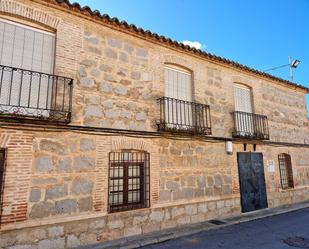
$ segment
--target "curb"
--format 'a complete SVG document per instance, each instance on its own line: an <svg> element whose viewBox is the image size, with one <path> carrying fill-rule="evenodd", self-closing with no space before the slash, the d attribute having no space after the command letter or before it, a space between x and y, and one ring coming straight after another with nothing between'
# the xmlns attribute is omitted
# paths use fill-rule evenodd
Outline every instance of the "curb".
<svg viewBox="0 0 309 249"><path fill-rule="evenodd" d="M101 243L97 244L79 247L74 249L132 249L164 242L170 240L185 236L191 235L206 231L221 229L229 226L252 221L260 219L297 211L302 209L309 208L309 201L301 203L275 208L269 209L269 208L252 212L229 217L224 219L206 221L201 223L197 223L174 228L167 229L160 231L142 235L133 236L116 240ZM211 222L219 221L222 224L216 225Z"/></svg>

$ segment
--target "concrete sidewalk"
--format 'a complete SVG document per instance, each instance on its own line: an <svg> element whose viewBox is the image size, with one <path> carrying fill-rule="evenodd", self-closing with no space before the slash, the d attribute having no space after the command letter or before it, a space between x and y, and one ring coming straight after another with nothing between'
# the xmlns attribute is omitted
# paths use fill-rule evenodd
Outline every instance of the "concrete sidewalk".
<svg viewBox="0 0 309 249"><path fill-rule="evenodd" d="M267 217L283 214L288 212L292 212L297 210L309 207L309 202L302 203L286 206L278 208L269 209L265 209L227 218L218 220L212 220L205 222L190 225L186 225L179 227L171 229L167 229L159 232L150 233L146 235L141 235L129 237L124 238L112 241L104 242L93 245L78 247L75 249L124 249L137 248L148 245L159 243L184 236L190 235L204 231L223 228L224 227L236 224L255 220Z"/></svg>

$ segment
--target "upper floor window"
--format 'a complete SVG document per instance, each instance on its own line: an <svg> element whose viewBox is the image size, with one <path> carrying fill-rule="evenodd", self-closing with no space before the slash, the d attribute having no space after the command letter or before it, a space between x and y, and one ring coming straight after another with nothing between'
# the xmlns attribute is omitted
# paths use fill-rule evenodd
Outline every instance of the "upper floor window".
<svg viewBox="0 0 309 249"><path fill-rule="evenodd" d="M293 177L292 165L291 160L291 156L288 154L283 153L278 155L279 166L281 183L282 189L291 188L295 187L294 186Z"/></svg>
<svg viewBox="0 0 309 249"><path fill-rule="evenodd" d="M50 120L58 122L70 122L71 112L71 96L73 80L65 77L54 75L55 43L55 35L56 34L0 18L0 116L20 119L29 119Z"/></svg>
<svg viewBox="0 0 309 249"><path fill-rule="evenodd" d="M167 64L169 65L165 65L165 96L171 98L187 101L192 101L192 76L190 71L178 66Z"/></svg>
<svg viewBox="0 0 309 249"><path fill-rule="evenodd" d="M207 135L211 134L210 119L210 106L194 102L193 101L193 95L192 72L182 67L170 64L165 64L165 96L159 99L160 109L160 119L157 123L159 131L163 131L178 132L202 135Z"/></svg>
<svg viewBox="0 0 309 249"><path fill-rule="evenodd" d="M251 88L248 87L244 85L238 84L234 84L234 91L235 107L235 111L245 112L249 113L253 113L253 108L252 95Z"/></svg>
<svg viewBox="0 0 309 249"><path fill-rule="evenodd" d="M149 170L150 156L146 151L126 150L121 150L123 151L111 152L109 155L109 212L116 212L149 207L150 203L149 197L150 179L150 168Z"/></svg>
<svg viewBox="0 0 309 249"><path fill-rule="evenodd" d="M40 72L52 74L54 69L55 41L55 34L10 21L2 19L0 19L0 65L25 69Z"/></svg>

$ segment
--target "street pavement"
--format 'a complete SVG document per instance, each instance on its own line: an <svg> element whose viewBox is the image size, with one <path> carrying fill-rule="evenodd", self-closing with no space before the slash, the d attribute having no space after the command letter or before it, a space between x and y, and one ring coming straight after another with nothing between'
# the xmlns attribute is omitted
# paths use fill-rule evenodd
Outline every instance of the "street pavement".
<svg viewBox="0 0 309 249"><path fill-rule="evenodd" d="M309 208L300 209L300 210L260 219L220 228L221 229L205 231L192 235L178 238L157 244L142 247L141 249L286 249L309 248ZM292 247L284 242L293 242L295 237L296 247Z"/></svg>

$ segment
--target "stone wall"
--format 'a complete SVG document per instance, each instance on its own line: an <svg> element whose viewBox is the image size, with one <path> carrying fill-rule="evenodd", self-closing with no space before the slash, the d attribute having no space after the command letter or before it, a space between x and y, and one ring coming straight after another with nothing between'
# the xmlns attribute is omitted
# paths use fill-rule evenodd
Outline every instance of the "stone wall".
<svg viewBox="0 0 309 249"><path fill-rule="evenodd" d="M57 26L51 28L56 29L57 39L55 67L55 73L74 78L73 109L73 114L72 124L98 127L150 131L157 131L156 122L159 118L159 107L157 103L157 98L164 96L164 63L170 63L185 67L192 71L193 81L193 96L195 101L210 105L213 135L231 137L233 126L231 113L234 109L233 83L241 83L252 87L255 113L268 115L271 140L278 141L302 143L309 140L308 118L306 114L305 91L293 88L275 81L191 55L176 49L172 49L136 36L133 36L90 19L80 17L52 7L29 1L27 8L41 9L44 14L53 17L57 20ZM0 13L6 18L11 18L4 13ZM25 3L19 0L15 2Z"/></svg>
<svg viewBox="0 0 309 249"><path fill-rule="evenodd" d="M157 137L127 136L100 131L66 130L47 127L36 128L26 127L15 127L2 123L0 131L0 148L7 148L7 162L0 233L0 248L36 248L62 248L138 234L229 215L240 214L240 199L237 163L237 152L243 152L243 142L234 141L234 155L226 155L224 142L217 140L205 140L195 137L190 138L161 136ZM271 140L302 143L309 138L308 122L306 115L304 92L252 74L156 44L73 14L62 9L53 8L45 2L16 0L15 3L27 4L19 14L9 13L10 7L1 12L0 16L11 19L24 17L26 8L40 9L42 13L21 21L56 29L57 40L55 73L74 78L72 125L147 131L156 131L156 121L160 115L156 99L164 95L164 63L171 63L186 67L193 72L194 100L211 106L213 136L231 137L233 126L231 113L234 109L233 83L242 83L252 87L255 111L268 116ZM120 149L135 149L149 152L151 160L150 208L108 215L108 153ZM273 207L308 200L309 172L309 146L296 147L270 144L257 144L257 151L264 154L264 168L269 207ZM278 153L289 153L292 158L295 189L281 190L278 162ZM55 25L41 22L40 15L46 15L57 21ZM268 172L267 164L269 160L275 161L275 172ZM248 141L247 151L253 151L253 142Z"/></svg>

